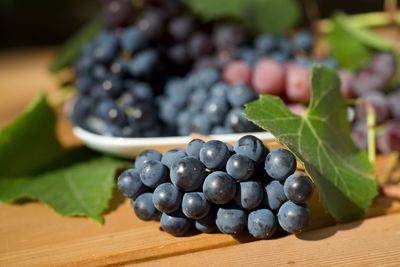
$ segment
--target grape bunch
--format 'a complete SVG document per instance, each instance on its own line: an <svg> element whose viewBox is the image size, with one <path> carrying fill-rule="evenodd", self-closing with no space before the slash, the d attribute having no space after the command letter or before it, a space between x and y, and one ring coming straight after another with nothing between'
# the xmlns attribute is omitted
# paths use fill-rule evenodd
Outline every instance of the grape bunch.
<svg viewBox="0 0 400 267"><path fill-rule="evenodd" d="M361 148L366 149L368 145L367 130L367 112L366 107L363 103L368 103L373 109L375 113L375 120L377 136L376 144L379 151L383 153L389 153L393 151L400 152L400 111L399 107L400 99L400 87L393 90L387 90L390 86L391 80L395 74L396 68L396 60L393 54L389 53L377 53L373 58L369 64L352 74L350 81L352 95L360 99L362 103L358 105L354 106L354 119L352 122L352 137L356 144Z"/></svg>
<svg viewBox="0 0 400 267"><path fill-rule="evenodd" d="M254 90L249 86L243 83L238 83L234 85L229 85L222 80L217 69L213 68L204 68L189 73L186 77L172 79L166 84L165 93L158 98L159 110L159 116L169 128L171 133L175 128L178 135L188 135L193 132L204 134L216 134L237 133L252 132L261 131L258 127L246 119L243 114L244 104L257 99L258 97Z"/></svg>
<svg viewBox="0 0 400 267"><path fill-rule="evenodd" d="M266 239L271 237L281 229L289 233L298 233L302 231L310 224L311 213L306 203L312 196L314 187L313 183L309 177L303 173L295 173L296 167L296 159L288 150L280 149L269 151L257 137L246 135L239 139L234 146L215 140L205 142L199 139L195 139L188 143L185 149L176 149L168 151L163 156L160 152L153 150L145 150L137 156L134 169L125 170L118 178L118 187L125 197L131 198L131 204L137 217L146 221L159 219L162 229L175 236L182 236L195 229L199 232L210 233L217 230L226 234L237 234L245 230L257 239Z"/></svg>

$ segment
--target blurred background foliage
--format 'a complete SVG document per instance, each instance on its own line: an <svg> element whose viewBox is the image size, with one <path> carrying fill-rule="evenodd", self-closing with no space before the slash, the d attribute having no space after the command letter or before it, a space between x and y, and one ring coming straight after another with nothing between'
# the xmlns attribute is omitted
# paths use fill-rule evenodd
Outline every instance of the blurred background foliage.
<svg viewBox="0 0 400 267"><path fill-rule="evenodd" d="M61 44L64 41L81 26L101 11L99 0L57 0L59 1L47 0L32 1L26 0L0 0L0 30L1 36L0 49L31 46L48 46ZM335 10L341 10L349 14L356 14L383 10L384 0L310 0L297 0L302 8L303 16L302 24L307 24L307 13L311 6L318 6L320 18L328 18Z"/></svg>

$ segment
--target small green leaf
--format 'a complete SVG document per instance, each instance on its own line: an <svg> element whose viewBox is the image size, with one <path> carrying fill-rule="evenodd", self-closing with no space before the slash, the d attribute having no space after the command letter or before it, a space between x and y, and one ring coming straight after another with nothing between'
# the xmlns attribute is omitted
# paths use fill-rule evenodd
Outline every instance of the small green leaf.
<svg viewBox="0 0 400 267"><path fill-rule="evenodd" d="M13 202L19 199L29 199L38 200L47 204L58 213L63 216L87 216L99 222L102 222L102 214L107 208L112 195L115 175L118 169L126 166L123 162L109 158L101 157L92 160L80 162L67 167L58 169L34 176L29 176L6 178L0 178L0 201L9 202Z"/></svg>
<svg viewBox="0 0 400 267"><path fill-rule="evenodd" d="M52 109L47 102L44 95L39 95L33 103L27 108L25 112L18 117L11 123L0 131L0 177L6 177L28 175L40 172L47 169L53 165L66 155L66 151L61 146L57 140L55 129L56 117Z"/></svg>
<svg viewBox="0 0 400 267"><path fill-rule="evenodd" d="M250 1L247 1L242 11L243 19L247 25L257 33L285 34L296 25L300 18L300 8L298 2L294 0L254 0Z"/></svg>
<svg viewBox="0 0 400 267"><path fill-rule="evenodd" d="M313 67L312 84L312 96L309 108L304 116L300 117L291 113L279 97L269 96L261 96L259 100L246 105L245 113L248 119L264 129L269 131L291 150L302 162L306 170L316 183L320 193L320 197L325 207L336 220L343 222L358 218L364 214L374 198L377 194L377 183L368 175L374 169L369 162L366 154L355 146L350 137L350 129L346 113L346 105L340 90L340 81L334 71L322 66Z"/></svg>
<svg viewBox="0 0 400 267"><path fill-rule="evenodd" d="M100 17L96 17L96 18L92 20L85 25L76 33L71 37L66 42L60 49L51 63L49 68L50 72L54 73L58 72L65 67L72 64L74 60L78 57L82 44L93 38L96 33L99 32L102 26L102 21Z"/></svg>

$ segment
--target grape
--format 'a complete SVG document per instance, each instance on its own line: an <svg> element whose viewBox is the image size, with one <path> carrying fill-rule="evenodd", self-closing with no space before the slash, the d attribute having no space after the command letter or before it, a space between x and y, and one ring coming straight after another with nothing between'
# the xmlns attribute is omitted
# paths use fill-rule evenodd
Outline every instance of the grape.
<svg viewBox="0 0 400 267"><path fill-rule="evenodd" d="M178 212L170 213L163 213L161 217L160 223L163 230L170 234L174 236L182 236L188 232L192 226L192 221L184 216L179 210Z"/></svg>
<svg viewBox="0 0 400 267"><path fill-rule="evenodd" d="M189 86L193 86L194 87L208 89L217 82L218 82L220 78L218 70L214 68L204 68L206 69L201 69L194 72L188 77L188 82Z"/></svg>
<svg viewBox="0 0 400 267"><path fill-rule="evenodd" d="M276 49L278 45L277 39L272 36L273 35L263 34L265 35L260 35L255 39L254 43L254 47L258 50L263 53L269 53Z"/></svg>
<svg viewBox="0 0 400 267"><path fill-rule="evenodd" d="M207 176L203 184L203 192L206 198L211 202L217 204L226 204L234 198L236 191L236 184L233 178L226 173L221 171L215 171Z"/></svg>
<svg viewBox="0 0 400 267"><path fill-rule="evenodd" d="M91 86L92 88L93 82L93 81L91 77L87 76L82 76L84 77L80 77L76 82L76 87L80 94L82 95L86 95L89 93Z"/></svg>
<svg viewBox="0 0 400 267"><path fill-rule="evenodd" d="M197 113L199 114L194 115L191 125L191 132L193 132L203 134L205 135L209 133L211 128L211 123L208 116L202 113Z"/></svg>
<svg viewBox="0 0 400 267"><path fill-rule="evenodd" d="M228 206L230 207L220 207L217 212L216 220L216 224L218 228L222 233L229 234L235 234L239 233L243 230L245 226L247 221L247 217L245 212L241 209L237 207L233 206Z"/></svg>
<svg viewBox="0 0 400 267"><path fill-rule="evenodd" d="M127 124L127 120L126 116L121 109L117 106L115 104L113 101L107 99L98 104L96 113L98 117L106 122L120 126L126 125Z"/></svg>
<svg viewBox="0 0 400 267"><path fill-rule="evenodd" d="M313 193L314 187L313 183L310 178L303 173L294 173L287 178L284 184L284 192L287 198L291 201L297 204L303 204L310 199Z"/></svg>
<svg viewBox="0 0 400 267"><path fill-rule="evenodd" d="M283 66L277 62L266 58L261 58L257 63L254 68L252 79L252 83L256 92L262 94L267 94L280 95L283 93L285 86L285 71Z"/></svg>
<svg viewBox="0 0 400 267"><path fill-rule="evenodd" d="M253 90L253 89L246 85L242 83L237 84L233 85L231 90L228 94L228 100L230 104L234 107L243 107L244 105L245 104L249 102L257 99L257 96Z"/></svg>
<svg viewBox="0 0 400 267"><path fill-rule="evenodd" d="M195 221L195 228L199 231L203 233L210 233L214 232L217 228L215 223L215 219L216 215L215 212L210 211L206 216L200 219Z"/></svg>
<svg viewBox="0 0 400 267"><path fill-rule="evenodd" d="M154 191L153 194L153 203L157 210L161 212L171 213L179 209L180 208L181 200L182 195L178 188L174 185L170 183L163 183L159 185L158 185Z"/></svg>
<svg viewBox="0 0 400 267"><path fill-rule="evenodd" d="M244 32L243 29L236 24L230 23L220 23L215 26L212 35L213 42L216 48L220 50L235 48L239 46L244 43L246 37Z"/></svg>
<svg viewBox="0 0 400 267"><path fill-rule="evenodd" d="M131 204L137 217L142 220L146 221L158 219L160 213L158 211L154 206L152 199L152 193L143 193L137 197L135 201L131 200Z"/></svg>
<svg viewBox="0 0 400 267"><path fill-rule="evenodd" d="M247 119L244 115L244 109L242 108L234 108L228 113L225 119L225 127L231 132L241 133L257 131L256 127L254 124L247 120Z"/></svg>
<svg viewBox="0 0 400 267"><path fill-rule="evenodd" d="M265 188L265 196L264 201L267 207L272 210L275 211L279 209L282 205L284 203L288 200L284 192L284 188L282 184L278 181L274 180L276 181L271 181Z"/></svg>
<svg viewBox="0 0 400 267"><path fill-rule="evenodd" d="M230 152L225 143L222 142L217 140L213 140L206 142L200 150L200 161L208 168L214 170L219 170L224 169L227 161L230 156Z"/></svg>
<svg viewBox="0 0 400 267"><path fill-rule="evenodd" d="M226 83L234 85L234 84L241 83L249 84L250 82L251 75L251 71L248 65L244 62L239 60L235 60L228 63L224 66L223 75L222 73L223 78Z"/></svg>
<svg viewBox="0 0 400 267"><path fill-rule="evenodd" d="M306 205L302 205L296 204L290 201L285 202L279 210L278 215L278 220L281 227L287 232L294 234L300 233L310 224L311 220L311 213L309 209Z"/></svg>
<svg viewBox="0 0 400 267"><path fill-rule="evenodd" d="M204 110L203 111L211 123L219 124L224 121L225 116L227 113L229 108L228 105L224 99L220 97L212 97L212 98L205 102L204 107L203 105ZM208 132L204 133L207 134Z"/></svg>
<svg viewBox="0 0 400 267"><path fill-rule="evenodd" d="M118 76L114 75L107 75L103 81L102 82L102 87L106 93L112 97L117 97L121 94L123 90L122 83L121 79Z"/></svg>
<svg viewBox="0 0 400 267"><path fill-rule="evenodd" d="M189 103L188 108L192 111L197 112L195 113L202 111L203 107L205 103L208 99L208 95L206 90L204 88L200 87L195 91L193 93L189 98Z"/></svg>
<svg viewBox="0 0 400 267"><path fill-rule="evenodd" d="M298 102L307 103L309 100L311 92L311 83L310 70L301 66L295 65L290 65L287 67L286 82L286 94L289 100L294 102Z"/></svg>
<svg viewBox="0 0 400 267"><path fill-rule="evenodd" d="M147 84L143 82L134 82L129 89L129 91L137 100L138 101L146 101L151 102L154 97L153 92L149 84Z"/></svg>
<svg viewBox="0 0 400 267"><path fill-rule="evenodd" d="M151 49L147 49L137 54L135 57L128 66L128 69L132 76L137 77L147 77L153 73L156 64L158 60L158 56L156 52L155 51Z"/></svg>
<svg viewBox="0 0 400 267"><path fill-rule="evenodd" d="M376 53L372 61L370 62L369 67L373 72L380 76L383 80L387 82L392 78L396 71L396 61L395 56L391 53Z"/></svg>
<svg viewBox="0 0 400 267"><path fill-rule="evenodd" d="M154 188L163 183L168 181L168 173L167 169L160 161L156 160L148 160L143 166L141 171L140 176L142 183L149 187Z"/></svg>
<svg viewBox="0 0 400 267"><path fill-rule="evenodd" d="M193 139L187 144L186 149L186 154L189 156L193 157L197 159L199 159L199 154L201 149L205 143L203 140L197 139Z"/></svg>
<svg viewBox="0 0 400 267"><path fill-rule="evenodd" d="M278 223L276 218L274 214L270 210L266 209L258 209L249 213L247 223L247 228L250 234L254 237L258 239L267 239L273 236L278 228Z"/></svg>
<svg viewBox="0 0 400 267"><path fill-rule="evenodd" d="M382 125L382 131L377 137L377 146L380 152L385 153L389 153L394 151L396 152L400 152L400 122L398 121L390 121Z"/></svg>
<svg viewBox="0 0 400 267"><path fill-rule="evenodd" d="M244 47L239 50L239 57L244 61L251 67L253 67L258 59L259 55L260 56L258 51L257 51L251 47Z"/></svg>
<svg viewBox="0 0 400 267"><path fill-rule="evenodd" d="M184 157L179 159L173 163L170 171L170 175L172 183L184 191L191 191L199 188L203 182L205 177L205 166L197 159L193 157Z"/></svg>
<svg viewBox="0 0 400 267"><path fill-rule="evenodd" d="M124 76L127 71L127 64L126 60L118 59L116 60L115 60L111 63L110 68L111 73L118 76Z"/></svg>
<svg viewBox="0 0 400 267"><path fill-rule="evenodd" d="M160 152L155 150L145 150L139 154L136 158L135 162L135 166L138 171L141 172L145 163L151 160L154 160L161 161L162 156Z"/></svg>
<svg viewBox="0 0 400 267"><path fill-rule="evenodd" d="M211 87L210 92L212 96L224 99L226 99L228 94L230 91L231 87L225 83L223 82L218 82Z"/></svg>
<svg viewBox="0 0 400 267"><path fill-rule="evenodd" d="M352 83L351 82L352 93L354 96L359 97L365 94L376 91L383 91L385 86L386 81L381 77L370 70L366 69L363 69L353 76Z"/></svg>
<svg viewBox="0 0 400 267"><path fill-rule="evenodd" d="M347 98L351 98L352 96L352 90L351 85L353 77L353 75L351 72L343 70L342 70L338 73L341 83L341 91L344 97L345 96Z"/></svg>
<svg viewBox="0 0 400 267"><path fill-rule="evenodd" d="M157 118L155 116L153 112L154 108L150 103L146 102L140 102L126 109L126 112L128 116L131 121L134 121L134 125L138 124L146 128L147 127L152 127L155 122Z"/></svg>
<svg viewBox="0 0 400 267"><path fill-rule="evenodd" d="M353 141L357 146L358 147L362 149L367 149L368 145L368 137L367 128L365 122L359 121L358 121L353 125L351 135Z"/></svg>
<svg viewBox="0 0 400 267"><path fill-rule="evenodd" d="M180 66L184 66L190 63L190 60L188 54L187 47L183 44L176 44L172 46L171 46L168 51L168 56L171 61L175 64L179 65Z"/></svg>
<svg viewBox="0 0 400 267"><path fill-rule="evenodd" d="M400 104L399 106L400 100L400 91L398 88L396 91L392 93L387 96L388 103L390 110L391 114L395 119L400 120Z"/></svg>
<svg viewBox="0 0 400 267"><path fill-rule="evenodd" d="M145 33L148 38L152 40L160 38L163 35L164 31L164 22L165 18L163 13L161 10L155 9L148 9L143 13L142 17L138 22L137 24L140 29Z"/></svg>
<svg viewBox="0 0 400 267"><path fill-rule="evenodd" d="M134 200L147 189L146 187L141 181L139 172L135 169L127 169L119 175L118 179L117 186L120 192L122 192L124 196L130 198Z"/></svg>
<svg viewBox="0 0 400 267"><path fill-rule="evenodd" d="M74 105L71 116L71 118L76 125L82 126L87 116L89 116L91 112L92 104L93 106L92 100L88 97L80 97L82 98L78 98Z"/></svg>
<svg viewBox="0 0 400 267"><path fill-rule="evenodd" d="M161 161L164 165L170 169L171 169L173 164L180 159L187 156L185 151L180 149L174 149L170 150L163 155Z"/></svg>
<svg viewBox="0 0 400 267"><path fill-rule="evenodd" d="M255 162L255 164L259 164L262 163L265 159L266 155L268 151L260 139L259 139L254 136L250 135L246 135L246 136L241 137L234 146L234 149L237 154L241 154L248 157L249 158Z"/></svg>
<svg viewBox="0 0 400 267"><path fill-rule="evenodd" d="M104 20L109 27L114 28L128 25L132 18L134 13L132 3L130 0L100 0L103 7L103 12Z"/></svg>
<svg viewBox="0 0 400 267"><path fill-rule="evenodd" d="M212 43L207 34L201 32L197 32L192 35L191 36L188 41L188 52L189 56L193 59L196 59L211 53L213 49Z"/></svg>
<svg viewBox="0 0 400 267"><path fill-rule="evenodd" d="M386 98L382 93L378 92L371 92L363 95L362 98L365 102L369 103L374 108L375 114L375 123L379 125L380 124L384 122L389 118L390 114L389 108L389 104ZM356 117L361 120L364 121L366 120L367 114L365 105L357 105L356 108Z"/></svg>
<svg viewBox="0 0 400 267"><path fill-rule="evenodd" d="M147 45L147 38L143 31L141 30L136 26L132 26L128 28L127 28L122 32L121 37L121 46L123 49L132 53L135 53L140 50L144 49Z"/></svg>
<svg viewBox="0 0 400 267"><path fill-rule="evenodd" d="M237 205L244 209L249 210L256 208L262 202L264 194L263 193L263 189L262 185L258 182L250 180L246 180L248 181L242 181L238 184L235 195L234 200Z"/></svg>
<svg viewBox="0 0 400 267"><path fill-rule="evenodd" d="M270 177L278 180L283 181L290 175L293 174L296 169L296 160L292 153L285 149L277 149L271 151L267 156L265 160L265 169Z"/></svg>
<svg viewBox="0 0 400 267"><path fill-rule="evenodd" d="M96 61L101 62L107 62L111 61L114 57L117 51L118 45L117 40L114 34L107 32L102 32L102 33L98 35L95 41L95 46L93 52L93 56Z"/></svg>
<svg viewBox="0 0 400 267"><path fill-rule="evenodd" d="M197 220L206 217L210 210L210 204L205 197L203 193L199 192L191 192L189 193L185 193L182 200L182 210L185 216L191 219Z"/></svg>
<svg viewBox="0 0 400 267"><path fill-rule="evenodd" d="M182 42L187 40L192 33L194 28L194 23L191 17L185 16L181 16L171 20L168 26L168 30L172 37L177 41L178 41Z"/></svg>
<svg viewBox="0 0 400 267"><path fill-rule="evenodd" d="M248 179L253 173L254 169L254 165L253 161L249 158L243 155L239 154L233 154L228 160L226 166L227 173L235 179L239 181L242 181Z"/></svg>
<svg viewBox="0 0 400 267"><path fill-rule="evenodd" d="M100 81L103 81L106 77L108 73L106 68L103 64L97 63L93 66L93 71L92 69L93 74L92 74L94 78Z"/></svg>
<svg viewBox="0 0 400 267"><path fill-rule="evenodd" d="M212 136L213 135L230 134L232 130L230 129L232 128L220 126L216 125L218 126L213 127L211 131Z"/></svg>
<svg viewBox="0 0 400 267"><path fill-rule="evenodd" d="M296 34L293 39L293 45L295 49L300 50L307 52L310 52L313 46L313 42L314 42L312 33L308 31L304 30L305 31L301 31Z"/></svg>

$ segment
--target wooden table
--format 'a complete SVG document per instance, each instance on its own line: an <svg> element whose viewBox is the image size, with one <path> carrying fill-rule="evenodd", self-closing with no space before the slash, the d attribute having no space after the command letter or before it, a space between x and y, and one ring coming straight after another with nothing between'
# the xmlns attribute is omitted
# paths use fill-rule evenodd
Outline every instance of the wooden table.
<svg viewBox="0 0 400 267"><path fill-rule="evenodd" d="M128 201L121 200L122 204L109 211L105 216L105 225L100 225L86 218L62 218L45 205L32 202L18 205L0 204L0 266L98 266L131 264L148 266L225 266L244 265L275 266L400 266L400 203L380 196L368 212L367 219L347 224L326 226L331 222L317 219L313 226L318 228L296 236L292 235L271 240L247 242L246 238L235 238L220 234L204 234L181 238L175 238L159 230L159 225L155 222L142 222L133 215ZM57 88L57 81L47 73L46 66L53 53L52 49L39 49L35 50L8 51L0 54L0 126L2 126L24 108L39 90L50 92ZM61 126L63 141L68 144L77 142L70 134L67 126Z"/></svg>

